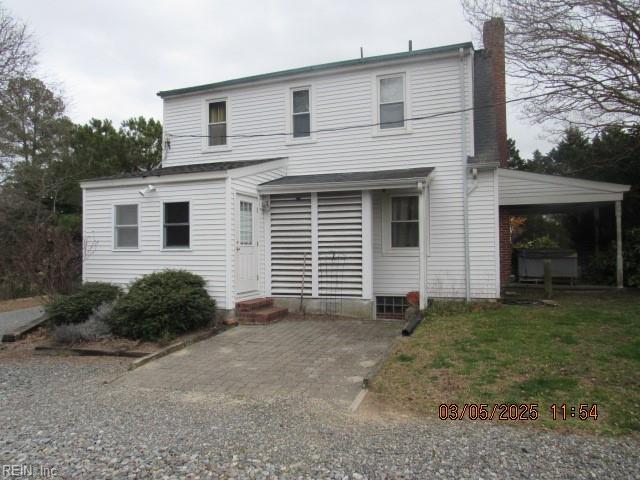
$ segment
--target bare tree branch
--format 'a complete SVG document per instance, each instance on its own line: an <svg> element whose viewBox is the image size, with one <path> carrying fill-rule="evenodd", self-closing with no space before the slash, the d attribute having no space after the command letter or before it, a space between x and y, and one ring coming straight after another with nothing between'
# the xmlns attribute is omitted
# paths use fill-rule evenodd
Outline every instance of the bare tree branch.
<svg viewBox="0 0 640 480"><path fill-rule="evenodd" d="M462 0L467 18L480 32L483 22L494 16L503 17L506 29L505 52L507 59L507 73L528 91L549 92L548 96L526 105L525 114L538 123L551 119L570 123L591 130L614 124L626 126L637 125L640 119L640 0Z"/></svg>
<svg viewBox="0 0 640 480"><path fill-rule="evenodd" d="M13 78L27 76L31 73L35 64L36 47L35 42L26 24L12 17L8 11L0 4L0 88L4 88L8 81Z"/></svg>

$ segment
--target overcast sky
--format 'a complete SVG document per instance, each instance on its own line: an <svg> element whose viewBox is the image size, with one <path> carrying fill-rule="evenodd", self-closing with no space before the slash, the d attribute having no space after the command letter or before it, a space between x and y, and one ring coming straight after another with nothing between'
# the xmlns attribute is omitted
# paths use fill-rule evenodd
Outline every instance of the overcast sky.
<svg viewBox="0 0 640 480"><path fill-rule="evenodd" d="M114 0L108 1L80 0L3 0L4 4L12 13L30 25L39 43L39 73L46 80L61 85L68 103L68 114L75 122L84 123L92 117L111 119L117 124L124 119L140 115L161 119L162 103L155 93L160 90L183 87L290 68L359 57L360 46L364 47L365 56L405 51L409 39L413 39L413 49L417 49L475 40L473 29L464 20L458 0L333 1L267 0L258 1L182 0ZM514 137L523 155L528 156L537 148L545 152L550 148L540 127L530 125L520 117L517 103L509 106L509 135ZM508 88L507 97L517 95Z"/></svg>

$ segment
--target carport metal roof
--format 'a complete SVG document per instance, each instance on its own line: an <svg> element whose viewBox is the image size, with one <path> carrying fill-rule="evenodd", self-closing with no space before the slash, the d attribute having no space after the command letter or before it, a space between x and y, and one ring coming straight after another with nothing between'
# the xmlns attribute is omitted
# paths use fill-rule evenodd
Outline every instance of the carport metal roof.
<svg viewBox="0 0 640 480"><path fill-rule="evenodd" d="M604 204L615 204L616 230L616 268L617 286L623 288L623 267L621 205L624 193L630 190L630 186L626 185L520 171L499 168L498 172L499 180L499 205L506 208L507 212L512 215L523 215L529 213L556 213L577 211L588 208L593 209Z"/></svg>
<svg viewBox="0 0 640 480"><path fill-rule="evenodd" d="M580 179L499 168L498 172L499 178L499 206L519 207L508 209L512 211L550 213L583 207L593 208L599 204L621 201L625 192L629 191L630 186L626 185Z"/></svg>

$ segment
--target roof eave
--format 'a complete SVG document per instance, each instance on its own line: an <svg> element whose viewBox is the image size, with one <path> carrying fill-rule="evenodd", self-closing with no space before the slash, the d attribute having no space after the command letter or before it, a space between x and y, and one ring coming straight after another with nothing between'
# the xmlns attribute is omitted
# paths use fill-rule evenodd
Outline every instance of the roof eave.
<svg viewBox="0 0 640 480"><path fill-rule="evenodd" d="M307 75L311 75L326 71L350 67L366 66L379 63L408 60L426 56L433 56L445 53L456 53L461 49L473 49L472 41L432 48L368 57L327 63L256 75L196 86L156 92L159 97L164 98L208 91L229 87L268 80Z"/></svg>
<svg viewBox="0 0 640 480"><path fill-rule="evenodd" d="M393 179L362 180L356 181L346 181L332 182L291 184L271 185L264 184L257 187L259 194L281 194L311 192L345 191L354 190L402 189L418 188L420 182L430 183L432 176L427 174L426 176L412 177Z"/></svg>

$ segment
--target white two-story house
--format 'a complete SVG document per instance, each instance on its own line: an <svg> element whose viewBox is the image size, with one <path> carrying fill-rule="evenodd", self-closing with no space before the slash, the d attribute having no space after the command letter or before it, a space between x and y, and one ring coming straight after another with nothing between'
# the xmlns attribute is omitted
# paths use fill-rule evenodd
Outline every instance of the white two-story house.
<svg viewBox="0 0 640 480"><path fill-rule="evenodd" d="M202 276L221 310L231 310L238 301L270 296L289 308L302 304L309 310L371 317L400 313L406 293L419 290L423 306L428 297L494 299L500 296L502 258L504 280L508 275L508 214L499 208L522 203L522 188L535 182L531 178L509 177L512 197L500 199L501 166L506 167L506 133L504 79L504 25L498 18L485 25L485 50L476 50L468 43L330 63L209 84L158 92L164 103L164 154L160 169L134 175L83 181L84 231L87 246L82 279L127 284L144 274L167 268L187 269ZM607 201L621 200L622 190L613 185Z"/></svg>

